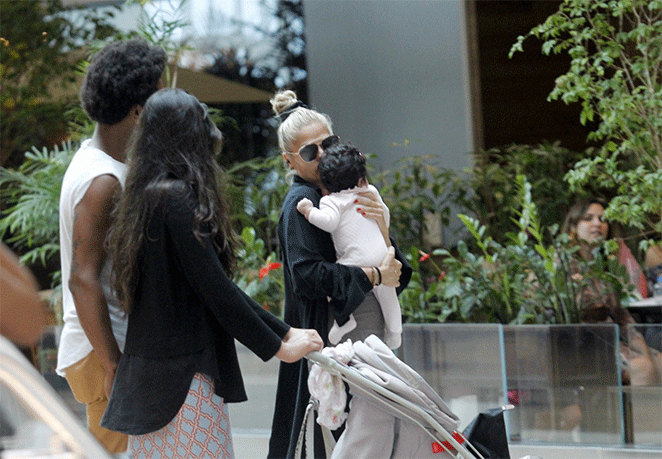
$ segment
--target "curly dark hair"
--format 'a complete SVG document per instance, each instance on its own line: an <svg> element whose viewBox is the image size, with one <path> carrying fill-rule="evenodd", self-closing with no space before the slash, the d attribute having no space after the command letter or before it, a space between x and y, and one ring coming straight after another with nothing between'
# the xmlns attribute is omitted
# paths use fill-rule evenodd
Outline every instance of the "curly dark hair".
<svg viewBox="0 0 662 459"><path fill-rule="evenodd" d="M222 188L222 172L215 159L215 154L221 149L222 135L210 118L206 106L182 89L165 88L158 91L150 97L144 106L128 150L129 164L125 188L113 214L114 221L110 232L108 245L114 271L113 286L124 312L130 312L140 269L140 255L145 243L147 227L153 211L161 200L191 195L196 199L194 233L199 240L204 235L210 237L226 273L231 276L236 263L235 250L238 241L231 227L228 207Z"/></svg>
<svg viewBox="0 0 662 459"><path fill-rule="evenodd" d="M324 154L321 157L318 167L321 181L324 187L330 192L336 192L358 186L360 179L365 178L367 175L365 158L357 148L348 144L335 144L324 150Z"/></svg>
<svg viewBox="0 0 662 459"><path fill-rule="evenodd" d="M92 56L80 92L80 98L83 109L93 121L110 125L118 123L126 117L133 106L138 105L143 106L150 95L156 91L167 61L165 50L159 46L150 46L143 38L111 43Z"/></svg>

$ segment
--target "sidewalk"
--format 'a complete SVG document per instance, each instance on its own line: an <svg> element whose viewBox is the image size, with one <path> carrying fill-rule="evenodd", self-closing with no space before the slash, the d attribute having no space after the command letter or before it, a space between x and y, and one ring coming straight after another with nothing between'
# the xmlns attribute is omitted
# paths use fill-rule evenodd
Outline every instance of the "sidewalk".
<svg viewBox="0 0 662 459"><path fill-rule="evenodd" d="M268 444L272 420L279 363L278 359L274 358L265 363L237 341L237 351L249 401L236 404L229 404L231 428L236 459L255 459L266 458L268 450ZM85 426L86 422L85 407L75 400L65 380L54 374L49 374L45 377Z"/></svg>
<svg viewBox="0 0 662 459"><path fill-rule="evenodd" d="M255 459L266 458L268 450L268 444L274 408L279 362L275 357L265 363L240 343L237 343L237 351L248 399L245 403L229 404L232 433L236 459Z"/></svg>
<svg viewBox="0 0 662 459"><path fill-rule="evenodd" d="M266 458L274 404L279 361L273 357L269 362L264 363L241 344L237 343L237 350L249 401L230 405L230 415L236 459L261 459ZM611 448L604 446L585 447L544 445L510 445L511 459L518 459L528 456L539 459L660 459L660 450L654 450Z"/></svg>
<svg viewBox="0 0 662 459"><path fill-rule="evenodd" d="M237 351L248 398L247 402L229 405L232 434L236 459L262 459L266 458L274 404L279 362L275 357L265 363L241 344L237 342ZM661 458L659 450L650 450L619 448L612 448L604 446L586 446L522 445L510 445L511 459L517 459L529 456L538 459L656 459ZM57 389L74 411L80 415L83 423L85 422L84 407L73 399L63 378L64 385Z"/></svg>

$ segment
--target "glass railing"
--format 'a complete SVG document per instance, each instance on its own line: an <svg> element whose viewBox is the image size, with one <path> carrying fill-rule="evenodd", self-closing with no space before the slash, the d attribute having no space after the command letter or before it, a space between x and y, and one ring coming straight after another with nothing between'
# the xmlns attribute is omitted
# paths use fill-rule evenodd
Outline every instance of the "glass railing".
<svg viewBox="0 0 662 459"><path fill-rule="evenodd" d="M611 324L503 326L496 324L410 324L405 326L400 357L424 377L462 420L464 428L479 412L508 404L515 407L505 413L509 444L599 445L609 447L662 448L662 383L659 377L662 360L660 352L655 350L662 335L662 324L630 326L627 330ZM648 353L641 353L642 343L647 341Z"/></svg>
<svg viewBox="0 0 662 459"><path fill-rule="evenodd" d="M558 326L503 326L505 352L506 384L516 407L508 415L507 423L510 441L528 443L585 444L618 445L625 441L622 409L618 327L612 325L562 325Z"/></svg>
<svg viewBox="0 0 662 459"><path fill-rule="evenodd" d="M499 324L423 324L421 325L406 325L400 355L401 359L422 376L446 402L450 408L462 421L461 430L481 411L504 405L504 379L502 349L502 334Z"/></svg>
<svg viewBox="0 0 662 459"><path fill-rule="evenodd" d="M662 324L628 325L621 349L624 365L624 378L629 384L623 386L625 419L626 432L633 445L637 447L653 447L662 448L662 382L660 378L660 371L662 367L662 355L659 350L661 346Z"/></svg>

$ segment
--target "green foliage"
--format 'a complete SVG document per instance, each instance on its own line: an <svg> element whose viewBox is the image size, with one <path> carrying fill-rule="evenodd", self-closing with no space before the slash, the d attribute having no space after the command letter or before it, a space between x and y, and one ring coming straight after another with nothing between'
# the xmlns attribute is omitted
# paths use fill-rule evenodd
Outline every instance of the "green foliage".
<svg viewBox="0 0 662 459"><path fill-rule="evenodd" d="M241 261L240 272L236 279L237 285L256 301L275 315L282 316L282 309L284 296L283 275L283 269L275 252L267 250L263 239L257 238L255 229L251 227L245 227L241 233L241 238L244 244L238 255Z"/></svg>
<svg viewBox="0 0 662 459"><path fill-rule="evenodd" d="M568 246L564 235L556 236L550 245L543 240L545 231L538 218L531 185L521 175L516 178L515 190L519 199L512 223L518 231L507 234L507 243L499 243L479 220L460 215L477 249L472 252L461 240L454 255L444 249L436 249L431 256L414 246L409 249L408 257L414 269L412 280L400 297L404 319L410 322L433 322L572 323L577 322L582 283L597 278L609 283L622 298L629 294L622 279L627 279L624 269L613 256L603 257L599 251L591 261L583 261L583 271L588 273L580 283L570 279L570 259L575 249ZM277 314L282 314L283 283L277 239L275 233L280 207L289 186L281 157L255 159L237 164L229 172L229 187L234 205L231 216L244 243L239 254L240 264L236 279L239 286L266 308ZM58 204L61 181L67 166L76 148L69 142L51 152L35 150L28 154L25 164L16 171L0 168L0 196L8 207L0 223L0 231L6 235L14 235L10 241L30 250L23 258L26 262L44 261L58 252ZM555 225L548 231L553 237L558 229ZM444 271L435 263L435 258L439 259Z"/></svg>
<svg viewBox="0 0 662 459"><path fill-rule="evenodd" d="M81 140L91 135L94 125L80 107L72 106L64 110L73 141L67 141L60 149L57 145L50 151L33 147L22 164L15 169L0 167L0 196L4 205L0 220L0 236L20 251L27 250L21 261L25 263L46 262L59 254L59 237L58 214L60 188L65 171ZM231 215L246 245L242 250L242 260L247 265L241 279L251 291L255 290L258 299L264 297L264 293L278 290L278 282L274 283L274 273L270 272L267 280L253 283L246 280L265 265L269 266L277 257L275 252L277 244L275 233L280 205L288 187L282 158L258 159L232 165L229 171L228 189L235 204ZM140 34L151 43L160 44L172 55L183 48L167 38L184 23L175 15L174 19L162 18L158 24L151 18L143 18ZM7 101L12 93L4 90L13 86L4 77L15 77L16 65L27 56L21 55L10 46L19 46L3 37L0 46L4 53L2 62L3 106L14 106ZM26 7L43 21L55 24L59 20L57 15L62 9L58 1L44 2L42 11L37 1L16 2L12 8ZM70 71L84 73L87 62L72 62L70 66L48 68L49 72L62 78ZM51 54L56 55L55 50L32 50L37 64L52 58ZM216 109L210 107L210 113L216 124L227 124L233 122ZM34 90L43 92L45 86L41 80L30 80L35 86ZM97 51L104 43L94 40L89 47ZM24 119L35 119L32 115L24 113L20 123L25 126ZM6 117L3 109L3 143L4 147ZM60 274L59 270L52 274L55 283L59 282ZM55 19L42 17L47 12L55 14ZM245 227L254 232L253 237L248 237ZM100 28L100 21L89 24ZM176 75L168 75L167 80L175 79ZM8 12L3 3L3 16ZM272 310L277 311L277 306L269 305ZM21 45L16 49L25 49L27 45ZM91 40L99 34L87 36ZM29 113L36 113L34 106ZM3 35L7 28L3 23ZM42 25L32 24L37 29Z"/></svg>
<svg viewBox="0 0 662 459"><path fill-rule="evenodd" d="M171 0L163 3L153 10L153 14L149 15L144 8L141 8L141 13L138 23L138 28L139 32L148 42L163 47L169 55L177 54L187 48L181 43L175 42L173 39L176 33L191 25L185 18L187 9L191 8L188 0L173 1ZM139 4L143 7L147 4L153 2L150 0L126 0L125 5Z"/></svg>
<svg viewBox="0 0 662 459"><path fill-rule="evenodd" d="M425 237L427 230L426 219L431 216L438 216L444 225L448 226L452 216L458 205L464 205L468 192L462 177L453 170L441 168L434 164L438 158L431 155L405 157L394 163L393 168L370 177L370 181L378 188L384 200L389 207L391 218L391 233L402 247L414 246L425 247Z"/></svg>
<svg viewBox="0 0 662 459"><path fill-rule="evenodd" d="M608 243L587 260L576 260L576 250L557 229L576 190L616 194L607 212L611 217L644 230L662 230L655 217L662 215L662 112L660 76L662 72L662 3L639 0L594 2L583 0L565 0L558 13L520 39L511 52L519 51L528 37L542 38L544 53L568 52L573 60L569 71L558 79L550 98L582 103L581 122L601 121L591 138L602 146L585 152L572 152L555 144L513 145L476 153L476 165L462 174L436 166L435 156L409 156L395 163L393 168L370 177L391 209L391 232L400 247L409 248L407 255L414 269L411 282L400 297L405 321L419 322L577 323L584 286L593 279L608 283L621 298L628 297L627 276ZM231 217L243 242L237 279L238 284L262 305L278 314L282 312L283 284L276 230L280 206L289 187L283 160L278 155L227 165L228 189L232 202ZM3 138L20 139L13 131L5 132L6 120L43 119L57 112L39 105L50 77L61 74L69 79L76 63L61 59L65 40L51 39L59 29L43 28L67 25L63 16L43 12L59 4L59 0L14 2L35 9L26 13L25 38L14 39L21 30L7 28L10 21L2 21L1 57ZM26 156L26 162L16 170L0 169L0 196L5 207L0 224L0 233L29 252L22 258L27 262L46 261L58 251L57 212L61 180L76 147L69 143L50 151L33 148ZM451 250L426 247L426 222L433 216L447 226L461 208L466 213L459 216L470 238ZM142 33L174 53L183 47L165 40L179 22L177 18L156 25L156 21L145 20ZM89 132L91 125L80 112L66 112L75 133ZM584 277L572 279L570 263L579 263ZM16 82L19 77L28 78L30 92ZM300 13L301 1L280 2L290 6ZM293 32L300 16L280 18L291 22ZM303 68L296 58L287 64L293 69ZM568 189L564 177L576 188ZM22 140L33 145L33 136ZM39 35L45 29L48 40Z"/></svg>
<svg viewBox="0 0 662 459"><path fill-rule="evenodd" d="M620 298L625 299L631 291L625 269L611 253L615 249L610 244L595 250L591 259L576 258L577 247L570 246L566 235L557 235L558 225L548 228L554 242L547 244L543 238L544 230L538 218L536 206L531 199L531 186L521 174L515 181L521 205L514 223L519 231L507 235L508 243L499 243L488 234L487 228L476 219L463 215L459 216L474 240L477 250L472 253L464 241L459 242L456 255L445 249L437 249L431 254L441 258L443 270L436 268L441 275L425 286L418 275L411 292L404 292L400 299L411 301L403 311L406 320L412 322L426 321L483 322L496 322L506 324L554 323L578 323L583 291L595 280L608 283ZM419 263L433 263L433 258L424 253L417 262L413 251L409 258L420 273ZM580 270L584 275L576 279L572 277L571 260L578 264Z"/></svg>
<svg viewBox="0 0 662 459"><path fill-rule="evenodd" d="M103 13L94 8L63 8L60 0L24 0L20 1L3 1L0 10L1 37L0 42L0 115L2 119L1 139L1 165L19 164L23 154L34 146L41 148L58 142L53 139L63 138L67 128L64 112L75 102L75 95L55 98L57 91L70 86L75 80L77 64L86 57L79 50L93 40L107 37L115 33L109 22L113 15L112 9L105 9ZM69 14L73 10L76 14Z"/></svg>
<svg viewBox="0 0 662 459"><path fill-rule="evenodd" d="M391 232L401 247L414 246L425 251L432 250L425 237L427 231L426 220L436 215L447 228L458 212L471 214L487 227L486 231L497 241L503 243L507 241L506 234L518 230L513 221L516 217L520 200L516 185L516 176L525 175L532 187L532 201L537 205L542 226L551 226L562 222L569 207L577 196L568 186L564 178L577 162L592 152L577 152L561 147L557 142L532 145L514 144L475 153L475 165L461 172L436 166L439 158L433 155L408 157L398 160L390 169L374 175L371 180L379 189L391 212ZM587 186L585 192L604 193L604 188ZM550 241L549 235L545 234L546 241Z"/></svg>
<svg viewBox="0 0 662 459"><path fill-rule="evenodd" d="M573 166L591 152L577 152L561 147L558 142L533 145L514 144L475 153L476 163L467 174L467 184L474 193L472 199L465 200L465 208L473 214L487 229L492 238L501 243L507 242L507 234L518 230L513 219L518 218L517 210L521 204L521 198L518 191L517 177L524 174L531 186L531 201L536 205L541 226L548 227L562 223L569 207L577 197L564 180L565 174L572 170ZM550 235L546 232L542 237L550 243ZM596 193L603 191L595 188L591 192Z"/></svg>
<svg viewBox="0 0 662 459"><path fill-rule="evenodd" d="M236 275L237 285L266 309L277 315L282 315L284 292L282 268L280 262L280 252L276 232L281 205L290 186L284 162L280 156L258 157L231 165L226 172L227 181L226 189L230 196L231 216L236 231L240 234L242 245L238 254L239 264Z"/></svg>
<svg viewBox="0 0 662 459"><path fill-rule="evenodd" d="M259 157L232 165L227 170L227 174L230 181L229 191L231 198L231 217L235 224L235 229L240 233L246 226L254 229L257 238L263 240L269 252L278 252L276 232L281 205L290 186L287 176L287 170L281 156Z"/></svg>
<svg viewBox="0 0 662 459"><path fill-rule="evenodd" d="M21 258L22 262L30 264L39 261L45 265L50 258L59 254L59 219L58 214L60 190L65 171L77 147L67 140L60 149L57 145L50 151L45 148L41 150L33 147L32 151L25 154L25 162L16 170L0 168L0 197L5 207L0 220L0 236L18 247L27 251ZM59 273L55 273L55 279L59 279Z"/></svg>
<svg viewBox="0 0 662 459"><path fill-rule="evenodd" d="M609 1L565 0L557 12L517 41L511 49L511 54L523 50L523 44L530 36L543 40L542 50L543 54L566 53L571 57L571 65L567 72L558 78L549 98L570 103L579 102L582 107L580 122L598 120L598 127L590 135L590 139L601 143L601 148L577 164L567 177L574 189L581 189L593 183L613 189L616 197L607 210L607 217L638 228L645 232L653 230L658 234L662 234L662 192L660 172L662 168L662 2L646 0L613 0Z"/></svg>
<svg viewBox="0 0 662 459"><path fill-rule="evenodd" d="M422 264L429 258L429 254L421 252L412 246L406 256L412 267L413 273L408 287L400 294L399 299L404 321L412 323L426 323L445 322L452 313L452 309L447 306L447 302L437 293L440 285L439 281L445 274L434 265L437 269L436 273L430 274L428 269Z"/></svg>

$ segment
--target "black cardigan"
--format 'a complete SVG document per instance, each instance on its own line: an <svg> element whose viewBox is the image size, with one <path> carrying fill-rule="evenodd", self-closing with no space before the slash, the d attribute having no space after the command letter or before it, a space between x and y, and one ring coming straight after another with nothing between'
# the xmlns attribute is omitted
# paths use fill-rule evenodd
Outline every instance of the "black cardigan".
<svg viewBox="0 0 662 459"><path fill-rule="evenodd" d="M337 264L331 235L309 223L296 208L297 203L306 196L318 207L321 196L319 188L295 175L293 184L284 201L279 220L278 233L283 263L285 292L284 321L295 328L315 328L328 346L329 309L339 324L344 324L350 315L362 302L373 286L361 268ZM292 364L281 363L280 367L268 457L278 459L293 457L296 442L310 395L307 386L308 362L303 360ZM405 257L396 247L396 258L403 263L400 286L395 290L399 293L406 287L411 277L412 269ZM316 424L316 446L322 446L319 428ZM315 456L323 458L323 447Z"/></svg>
<svg viewBox="0 0 662 459"><path fill-rule="evenodd" d="M228 403L247 400L237 358L234 337L266 362L279 350L283 338L290 327L265 310L242 291L228 278L208 237L198 240L193 232L195 197L191 189L180 183L164 193L155 208L148 225L148 232L140 258L140 273L134 305L129 316L126 344L118 368L112 393L101 425L112 430L137 435L158 430L170 422L185 400L192 378L196 372L205 373L214 379L216 393Z"/></svg>

